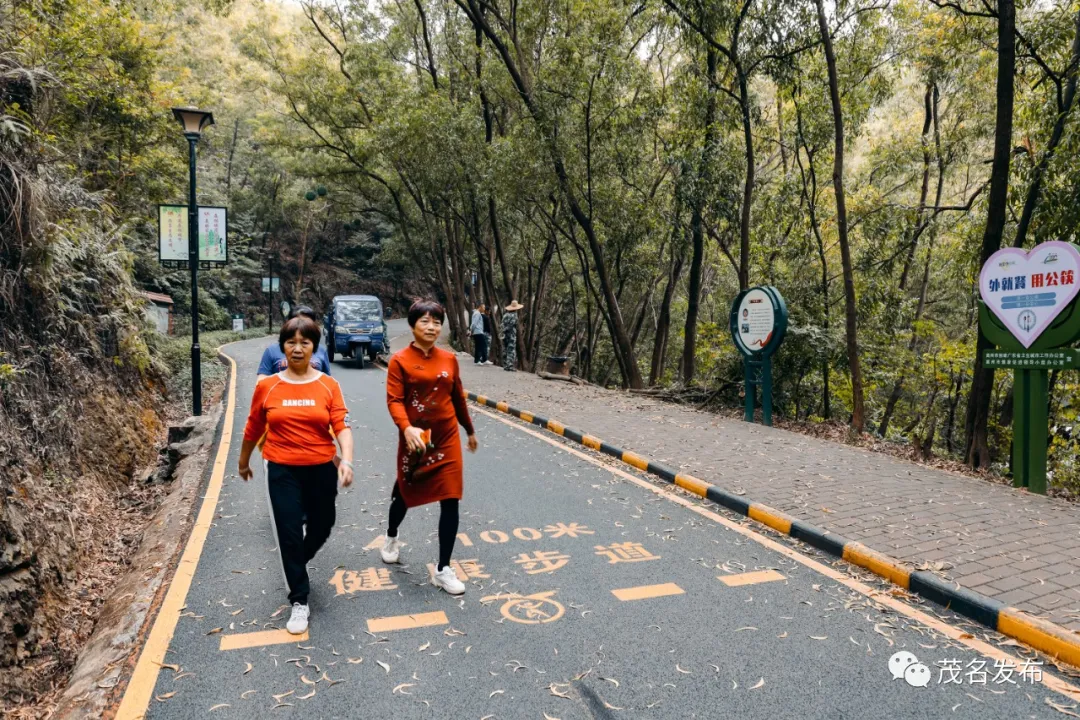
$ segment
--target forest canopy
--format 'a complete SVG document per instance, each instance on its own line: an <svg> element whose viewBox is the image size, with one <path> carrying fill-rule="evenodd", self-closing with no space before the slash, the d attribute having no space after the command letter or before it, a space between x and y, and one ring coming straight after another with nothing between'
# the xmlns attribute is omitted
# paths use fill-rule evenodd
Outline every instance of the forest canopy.
<svg viewBox="0 0 1080 720"><path fill-rule="evenodd" d="M1080 143L1074 109L1080 49L1080 10L1075 3L958 0L419 0L184 3L75 1L3 4L9 39L5 65L49 101L28 106L9 77L4 92L4 142L35 142L94 199L127 254L132 288L172 294L183 328L188 277L157 264L155 203L184 200L185 147L168 108L189 104L213 111L217 122L200 141L200 202L230 207L230 266L203 274L202 326L223 328L232 312L265 324L267 301L258 284L272 264L286 298L323 309L334 294L372 291L399 313L415 295L434 294L447 305L452 341L461 349L469 343L465 313L483 302L498 315L512 299L523 303L519 357L524 369L537 369L550 354L571 356L575 375L602 386L673 388L713 402L737 404L742 361L726 334L728 309L738 290L765 283L780 289L792 314L788 337L775 362L776 414L801 423L833 422L908 444L921 458L941 453L983 468L1008 462L1012 410L1011 373L983 370L977 328L977 270L993 250L1075 238ZM1076 486L1077 379L1056 371L1051 374L1052 476L1058 487Z"/></svg>

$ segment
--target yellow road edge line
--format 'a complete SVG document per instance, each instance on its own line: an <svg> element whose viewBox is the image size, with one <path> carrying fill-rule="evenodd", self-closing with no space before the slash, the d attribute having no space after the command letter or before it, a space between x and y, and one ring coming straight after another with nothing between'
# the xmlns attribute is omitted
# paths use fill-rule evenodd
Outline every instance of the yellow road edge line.
<svg viewBox="0 0 1080 720"><path fill-rule="evenodd" d="M731 575L719 576L716 578L729 587L736 587L753 584L785 580L787 578L777 571L772 569L755 571Z"/></svg>
<svg viewBox="0 0 1080 720"><path fill-rule="evenodd" d="M211 476L197 517L160 609L154 621L115 715L116 720L136 720L145 716L157 679L160 668L174 633L214 517L231 446L236 394L236 364L233 359L219 350L219 354L230 362L230 374L227 401L220 441Z"/></svg>
<svg viewBox="0 0 1080 720"><path fill-rule="evenodd" d="M910 571L897 563L891 558L875 551L860 543L853 541L845 545L843 552L843 560L867 569L890 580L905 589L909 589Z"/></svg>
<svg viewBox="0 0 1080 720"><path fill-rule="evenodd" d="M221 636L219 647L219 651L224 651L298 642L309 641L308 631L298 634L292 634L283 629L244 633L238 633Z"/></svg>
<svg viewBox="0 0 1080 720"><path fill-rule="evenodd" d="M683 594L685 591L675 583L665 583L661 584L615 589L611 590L612 594L621 601L628 601Z"/></svg>
<svg viewBox="0 0 1080 720"><path fill-rule="evenodd" d="M733 521L706 507L701 507L665 486L659 486L615 467L603 463L589 455L541 433L478 407L477 412L534 437L687 509L782 555L800 564L944 635L954 641L968 647L986 657L1020 666L1019 659L996 646L973 637L969 633L900 600L882 591L818 561L749 527ZM1041 684L1048 689L1076 701L1080 701L1080 688L1044 669ZM999 632L1004 632L999 618Z"/></svg>
<svg viewBox="0 0 1080 720"><path fill-rule="evenodd" d="M443 610L434 612L367 619L367 631L375 633L442 625L448 625L449 621Z"/></svg>
<svg viewBox="0 0 1080 720"><path fill-rule="evenodd" d="M707 483L693 476L680 473L675 476L674 484L679 487L703 498L707 496L707 492L710 485Z"/></svg>
<svg viewBox="0 0 1080 720"><path fill-rule="evenodd" d="M777 512L769 508L755 504L750 504L748 511L748 516L753 519L787 535L790 534L792 519Z"/></svg>
<svg viewBox="0 0 1080 720"><path fill-rule="evenodd" d="M998 632L1014 637L1058 659L1080 667L1080 650L1077 646L1075 638L1062 628L1053 624L1031 616L1013 607L1008 607L1000 609L997 626Z"/></svg>

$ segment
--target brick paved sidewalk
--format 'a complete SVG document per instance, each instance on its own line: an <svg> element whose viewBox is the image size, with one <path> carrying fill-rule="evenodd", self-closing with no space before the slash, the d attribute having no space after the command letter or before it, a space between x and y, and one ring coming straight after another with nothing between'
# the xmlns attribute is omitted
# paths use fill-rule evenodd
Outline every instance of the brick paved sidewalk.
<svg viewBox="0 0 1080 720"><path fill-rule="evenodd" d="M1080 631L1080 506L1060 500L1032 495L985 481L928 468L879 454L786 431L703 413L629 393L543 380L526 372L508 373L498 367L476 367L467 356L460 357L465 389L550 418L703 479L915 565L940 562L948 563L943 574L968 588Z"/></svg>

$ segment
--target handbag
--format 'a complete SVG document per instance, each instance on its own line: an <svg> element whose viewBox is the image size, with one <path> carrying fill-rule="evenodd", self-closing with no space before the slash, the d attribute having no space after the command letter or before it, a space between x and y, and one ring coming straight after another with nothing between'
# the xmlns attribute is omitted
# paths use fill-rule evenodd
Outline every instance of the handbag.
<svg viewBox="0 0 1080 720"><path fill-rule="evenodd" d="M431 429L422 429L422 437L425 447L422 451L412 451L408 452L408 463L404 475L406 483L413 484L415 472L429 452L435 450L435 445L431 442Z"/></svg>

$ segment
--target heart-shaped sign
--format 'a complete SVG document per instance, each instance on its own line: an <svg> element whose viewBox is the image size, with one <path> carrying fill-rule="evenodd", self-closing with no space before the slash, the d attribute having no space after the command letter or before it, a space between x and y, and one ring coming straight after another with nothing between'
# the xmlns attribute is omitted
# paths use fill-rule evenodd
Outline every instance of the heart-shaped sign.
<svg viewBox="0 0 1080 720"><path fill-rule="evenodd" d="M1029 252L1016 248L1002 249L992 255L984 265L980 274L980 294L987 306L1004 324L1018 341L1027 349L1077 295L1080 290L1080 249L1069 243L1053 241L1038 245Z"/></svg>

